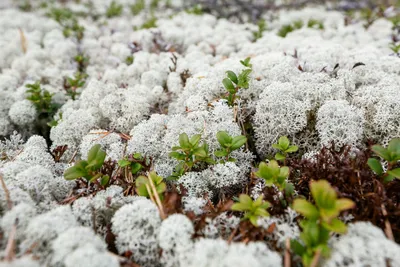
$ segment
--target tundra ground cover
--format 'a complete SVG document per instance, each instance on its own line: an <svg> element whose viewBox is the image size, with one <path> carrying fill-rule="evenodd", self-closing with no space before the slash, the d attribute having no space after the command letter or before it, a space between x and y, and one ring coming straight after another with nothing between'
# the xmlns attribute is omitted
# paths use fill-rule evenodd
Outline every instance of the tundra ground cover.
<svg viewBox="0 0 400 267"><path fill-rule="evenodd" d="M238 1L234 4L223 1L136 0L60 1L9 0L0 2L0 226L1 266L313 266L400 266L400 163L400 25L398 0L378 6L348 2L331 2L315 5L299 4L294 1Z"/></svg>

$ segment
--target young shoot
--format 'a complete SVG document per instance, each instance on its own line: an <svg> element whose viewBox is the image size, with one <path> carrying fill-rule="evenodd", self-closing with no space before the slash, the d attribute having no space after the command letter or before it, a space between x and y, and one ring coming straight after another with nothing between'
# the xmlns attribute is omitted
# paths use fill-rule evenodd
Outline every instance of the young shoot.
<svg viewBox="0 0 400 267"><path fill-rule="evenodd" d="M232 152L239 149L247 142L247 138L245 136L241 135L233 137L228 134L227 132L223 131L219 131L217 134L217 139L220 145L221 146L219 150L215 151L214 154L216 157L220 157L224 158L220 160L220 164L229 161L234 162L237 160L230 156Z"/></svg>
<svg viewBox="0 0 400 267"><path fill-rule="evenodd" d="M281 136L283 137L280 137L277 144L272 144L272 147L281 151L275 154L275 158L277 161L281 161L285 162L287 157L289 153L293 153L298 151L298 147L294 145L290 145L290 141L289 140L286 136Z"/></svg>
<svg viewBox="0 0 400 267"><path fill-rule="evenodd" d="M106 157L106 151L102 150L100 145L96 143L89 151L88 155L87 160L80 160L76 162L73 166L64 171L64 178L67 180L74 180L79 178L83 178L89 182L96 182L100 178L100 183L103 187L108 184L110 177L102 173L101 171L104 161Z"/></svg>
<svg viewBox="0 0 400 267"><path fill-rule="evenodd" d="M258 171L254 173L256 177L264 179L266 186L270 186L274 185L278 187L279 190L287 194L291 195L293 192L293 185L287 182L288 177L290 172L289 167L285 166L280 167L276 160L272 160L268 163L262 162L260 163Z"/></svg>
<svg viewBox="0 0 400 267"><path fill-rule="evenodd" d="M356 205L352 200L345 198L338 199L335 189L325 180L321 180L317 181L311 181L310 186L311 194L315 202L315 205L304 199L296 199L293 204L293 209L305 217L300 223L303 232L299 235L302 242L296 240L292 240L291 245L292 250L298 255L301 256L304 266L311 266L313 262L318 262L320 254L327 258L330 253L330 249L328 246L328 241L331 233L335 233L342 234L346 232L347 228L346 224L341 221L337 218L341 211L347 210L352 208Z"/></svg>
<svg viewBox="0 0 400 267"><path fill-rule="evenodd" d="M172 147L172 152L169 153L169 156L176 159L181 162L176 166L172 175L167 178L169 180L176 180L185 173L191 170L197 163L203 162L213 164L215 163L209 155L209 150L208 145L204 142L200 144L201 135L197 134L193 136L189 139L188 135L186 133L182 133L179 137L179 146Z"/></svg>
<svg viewBox="0 0 400 267"><path fill-rule="evenodd" d="M384 182L388 182L394 180L395 178L400 179L400 168L395 168L399 160L400 162L400 138L395 138L390 141L387 148L380 145L376 145L372 146L372 151L377 155L387 162L387 168L386 173L384 170L380 160L373 158L369 158L367 162L369 166Z"/></svg>
<svg viewBox="0 0 400 267"><path fill-rule="evenodd" d="M268 201L263 201L263 197L262 196L258 197L258 199L254 201L253 201L251 197L245 194L241 194L239 197L239 202L232 205L231 210L244 212L244 216L241 221L248 220L256 227L258 227L258 219L262 217L266 217L270 216L270 215L267 210L271 205Z"/></svg>
<svg viewBox="0 0 400 267"><path fill-rule="evenodd" d="M250 57L240 61L242 65L246 67L246 69L242 70L238 75L236 74L232 71L226 71L227 77L228 78L224 78L222 82L224 86L227 91L225 98L228 102L229 107L230 106L234 106L235 102L238 97L237 94L240 89L248 89L249 87L250 74L252 71L251 66L252 68L252 64L250 64Z"/></svg>
<svg viewBox="0 0 400 267"><path fill-rule="evenodd" d="M113 0L108 8L107 7L106 14L107 18L109 18L116 17L121 15L123 10L123 6L119 4L114 1Z"/></svg>

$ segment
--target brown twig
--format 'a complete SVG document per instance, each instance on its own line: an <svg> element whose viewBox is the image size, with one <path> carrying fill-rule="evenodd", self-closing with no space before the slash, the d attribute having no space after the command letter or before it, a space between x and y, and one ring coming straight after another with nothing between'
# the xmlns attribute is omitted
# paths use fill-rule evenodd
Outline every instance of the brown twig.
<svg viewBox="0 0 400 267"><path fill-rule="evenodd" d="M20 27L19 29L20 37L21 41L21 45L24 55L27 51L27 47L26 40L24 33Z"/></svg>
<svg viewBox="0 0 400 267"><path fill-rule="evenodd" d="M13 225L10 233L5 251L5 260L8 261L12 261L15 257L16 239L15 239L17 228L17 226L18 220L16 220Z"/></svg>
<svg viewBox="0 0 400 267"><path fill-rule="evenodd" d="M75 151L72 156L68 163L69 164L71 164L74 159L75 158L78 151L79 150L75 150Z"/></svg>
<svg viewBox="0 0 400 267"><path fill-rule="evenodd" d="M3 190L4 190L7 203L7 206L9 210L11 210L13 205L13 204L10 197L10 193L5 183L2 175L0 173L0 180Z"/></svg>
<svg viewBox="0 0 400 267"><path fill-rule="evenodd" d="M382 210L382 213L385 218L386 216L385 223L385 227L384 231L388 239L390 239L390 240L394 241L394 238L391 226L389 220L387 218L387 212L385 207L383 203L381 206Z"/></svg>
<svg viewBox="0 0 400 267"><path fill-rule="evenodd" d="M285 244L285 248L284 263L284 267L291 267L291 263L290 246L290 240L291 239L287 238Z"/></svg>
<svg viewBox="0 0 400 267"><path fill-rule="evenodd" d="M318 249L314 256L312 261L310 267L316 267L318 265L321 253L321 249Z"/></svg>
<svg viewBox="0 0 400 267"><path fill-rule="evenodd" d="M154 197L156 201L155 203L156 203L159 209L160 215L163 220L167 217L164 211L161 200L160 199L156 188L150 176L150 174L148 174L148 177L150 185L154 195Z"/></svg>

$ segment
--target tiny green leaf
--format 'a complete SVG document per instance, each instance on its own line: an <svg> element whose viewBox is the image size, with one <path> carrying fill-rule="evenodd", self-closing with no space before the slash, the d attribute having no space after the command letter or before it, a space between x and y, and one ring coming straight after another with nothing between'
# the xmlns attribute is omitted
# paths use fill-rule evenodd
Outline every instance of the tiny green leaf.
<svg viewBox="0 0 400 267"><path fill-rule="evenodd" d="M319 213L316 207L305 199L295 199L293 203L293 209L297 212L301 214L305 217L313 220L318 218L319 217Z"/></svg>
<svg viewBox="0 0 400 267"><path fill-rule="evenodd" d="M395 168L397 169L393 169L387 172L388 174L396 178L400 179L400 168Z"/></svg>
<svg viewBox="0 0 400 267"><path fill-rule="evenodd" d="M228 77L232 82L236 84L238 83L238 79L236 74L232 71L228 71L226 72Z"/></svg>
<svg viewBox="0 0 400 267"><path fill-rule="evenodd" d="M279 161L284 161L286 158L284 155L278 152L277 154L276 152L275 159Z"/></svg>
<svg viewBox="0 0 400 267"><path fill-rule="evenodd" d="M375 153L379 156L388 161L390 160L390 154L388 150L383 147L379 145L375 145L371 148L374 153Z"/></svg>
<svg viewBox="0 0 400 267"><path fill-rule="evenodd" d="M217 134L217 139L220 144L222 147L226 147L230 146L232 142L232 138L227 132L223 131L219 131Z"/></svg>
<svg viewBox="0 0 400 267"><path fill-rule="evenodd" d="M375 158L369 158L367 162L368 166L378 175L382 175L383 173L384 172L380 161Z"/></svg>
<svg viewBox="0 0 400 267"><path fill-rule="evenodd" d="M236 150L240 148L242 146L247 142L247 138L245 136L241 135L240 136L236 136L232 138L232 141L231 150Z"/></svg>
<svg viewBox="0 0 400 267"><path fill-rule="evenodd" d="M131 166L131 173L134 174L138 173L142 168L142 165L140 163L134 162L136 163L132 163Z"/></svg>
<svg viewBox="0 0 400 267"><path fill-rule="evenodd" d="M129 160L123 159L118 161L118 165L121 167L125 167L130 165L131 163Z"/></svg>
<svg viewBox="0 0 400 267"><path fill-rule="evenodd" d="M223 82L224 87L226 88L228 92L233 93L235 93L235 87L232 82L229 78L224 78L222 82Z"/></svg>
<svg viewBox="0 0 400 267"><path fill-rule="evenodd" d="M282 148L282 150L286 151L289 147L290 142L289 139L285 136L283 136L279 138L278 143L281 148Z"/></svg>
<svg viewBox="0 0 400 267"><path fill-rule="evenodd" d="M186 133L182 133L181 135L180 133L179 139L179 143L182 148L190 148L191 146L190 142L189 141L188 135Z"/></svg>

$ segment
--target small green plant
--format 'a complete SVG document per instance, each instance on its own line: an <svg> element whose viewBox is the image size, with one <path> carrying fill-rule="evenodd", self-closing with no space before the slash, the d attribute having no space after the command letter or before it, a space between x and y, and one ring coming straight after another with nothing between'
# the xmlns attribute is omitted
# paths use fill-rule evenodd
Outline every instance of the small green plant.
<svg viewBox="0 0 400 267"><path fill-rule="evenodd" d="M203 162L213 164L216 162L210 157L208 145L204 142L200 145L201 134L193 135L190 139L186 133L182 133L179 137L179 146L172 147L172 152L169 153L169 156L176 159L181 162L175 167L173 174L166 179L171 180L175 180L179 179L182 175L193 168L197 163Z"/></svg>
<svg viewBox="0 0 400 267"><path fill-rule="evenodd" d="M302 229L300 236L302 243L296 240L292 240L291 245L292 250L298 255L302 257L303 266L310 266L314 262L318 262L320 253L325 257L329 257L330 251L328 245L328 241L331 233L337 233L341 234L347 232L347 225L337 218L341 211L347 210L352 208L356 205L352 200L345 198L337 199L337 194L333 187L325 180L320 180L318 181L311 181L310 186L311 194L315 202L315 205L304 199L295 199L293 203L293 209L305 217L306 218L299 223Z"/></svg>
<svg viewBox="0 0 400 267"><path fill-rule="evenodd" d="M280 167L277 161L273 160L271 160L271 161L267 163L263 162L260 163L258 171L254 173L257 177L264 179L266 186L270 186L274 185L277 186L280 191L285 191L286 188L288 183L287 180L289 176L290 171L289 167L285 166Z"/></svg>
<svg viewBox="0 0 400 267"><path fill-rule="evenodd" d="M309 28L312 28L322 30L324 29L324 25L323 25L322 21L313 19L310 19L307 24L308 29Z"/></svg>
<svg viewBox="0 0 400 267"><path fill-rule="evenodd" d="M270 203L267 201L263 201L263 197L262 196L258 197L258 199L254 201L253 201L251 197L245 194L241 194L239 197L239 202L232 205L231 210L245 212L244 216L241 220L249 220L253 225L257 227L258 223L257 224L258 219L262 217L266 217L270 216L270 215L267 210L270 206Z"/></svg>
<svg viewBox="0 0 400 267"><path fill-rule="evenodd" d="M88 155L87 160L80 160L74 163L75 165L67 169L64 173L64 178L67 180L74 180L79 178L83 178L89 182L94 182L100 179L100 183L103 187L108 184L110 177L102 173L101 171L104 161L106 157L106 152L102 150L100 145L96 143L89 151Z"/></svg>
<svg viewBox="0 0 400 267"><path fill-rule="evenodd" d="M232 162L237 161L229 155L234 151L237 150L241 147L247 142L247 138L245 136L241 135L233 137L228 134L227 132L223 131L219 131L217 134L217 139L220 145L221 146L219 150L215 151L214 154L217 157L222 157L225 159L220 160L220 163L225 163L223 162L230 161Z"/></svg>
<svg viewBox="0 0 400 267"><path fill-rule="evenodd" d="M131 13L134 15L138 15L141 11L145 9L145 0L137 0L134 4L130 6Z"/></svg>
<svg viewBox="0 0 400 267"><path fill-rule="evenodd" d="M125 59L125 63L129 66L129 65L133 64L134 60L134 56L131 55L129 56Z"/></svg>
<svg viewBox="0 0 400 267"><path fill-rule="evenodd" d="M289 140L286 136L281 136L283 137L280 137L277 144L272 144L272 147L281 151L275 154L275 158L276 160L285 162L286 159L289 153L293 153L298 151L298 147L294 145L290 145L290 141Z"/></svg>
<svg viewBox="0 0 400 267"><path fill-rule="evenodd" d="M263 37L263 33L266 29L266 21L264 19L260 19L257 24L258 28L258 30L254 32L253 33L254 39L255 41Z"/></svg>
<svg viewBox="0 0 400 267"><path fill-rule="evenodd" d="M107 7L106 13L106 17L109 18L116 17L121 15L123 10L123 6L114 1L113 0L108 8Z"/></svg>
<svg viewBox="0 0 400 267"><path fill-rule="evenodd" d="M66 78L66 83L64 86L68 96L70 96L72 100L76 100L77 96L80 94L77 90L85 85L85 80L87 76L86 74L79 72L77 72L73 78L69 77Z"/></svg>
<svg viewBox="0 0 400 267"><path fill-rule="evenodd" d="M118 161L118 163L119 167L124 168L129 171L134 175L136 174L149 164L148 160L145 158L139 153L136 153L132 155L124 158Z"/></svg>
<svg viewBox="0 0 400 267"><path fill-rule="evenodd" d="M83 73L85 73L87 67L89 63L89 57L83 54L84 53L79 53L74 57L74 61L78 64L78 72Z"/></svg>
<svg viewBox="0 0 400 267"><path fill-rule="evenodd" d="M59 105L52 102L52 98L54 94L52 94L48 91L44 89L41 88L40 83L38 80L36 83L32 84L28 84L25 86L29 89L25 92L29 95L25 98L32 102L39 114L39 117L51 117L55 114L59 107Z"/></svg>
<svg viewBox="0 0 400 267"><path fill-rule="evenodd" d="M400 42L399 44L393 43L392 42L389 46L392 51L396 54L399 54L400 52Z"/></svg>
<svg viewBox="0 0 400 267"><path fill-rule="evenodd" d="M150 171L152 172L149 172L147 177L145 176L139 176L136 180L135 182L136 186L136 191L139 196L141 196L153 198L153 192L155 192L151 189L152 185L151 184L152 182L157 192L160 199L162 200L163 198L163 194L166 190L166 185L162 177L157 175L158 174L154 171Z"/></svg>
<svg viewBox="0 0 400 267"><path fill-rule="evenodd" d="M186 10L186 13L196 15L200 15L204 14L204 12L202 6L198 4L191 8Z"/></svg>
<svg viewBox="0 0 400 267"><path fill-rule="evenodd" d="M381 161L375 158L369 158L367 163L372 170L385 182L391 181L395 178L400 179L400 168L395 168L397 163L400 159L400 138L395 138L390 141L387 148L380 145L375 145L371 148L374 153L383 159L387 162L387 168L386 173L382 166Z"/></svg>
<svg viewBox="0 0 400 267"><path fill-rule="evenodd" d="M155 28L157 27L156 22L157 24L157 18L153 16L154 17L152 17L142 24L140 28L138 29L146 29Z"/></svg>
<svg viewBox="0 0 400 267"><path fill-rule="evenodd" d="M71 10L67 8L53 8L46 14L51 18L52 18L58 22L63 28L63 33L65 37L75 36L79 42L82 40L84 33L85 28L78 23L77 15L80 15L76 13L75 13Z"/></svg>
<svg viewBox="0 0 400 267"><path fill-rule="evenodd" d="M238 97L237 96L238 91L243 88L246 89L249 87L250 74L252 71L250 61L250 57L240 61L243 66L247 67L246 69L242 70L240 74L236 75L233 71L226 71L227 77L228 78L224 78L222 82L224 86L227 91L227 96L226 94L225 99L227 99L228 103L229 106L233 106L235 102Z"/></svg>

